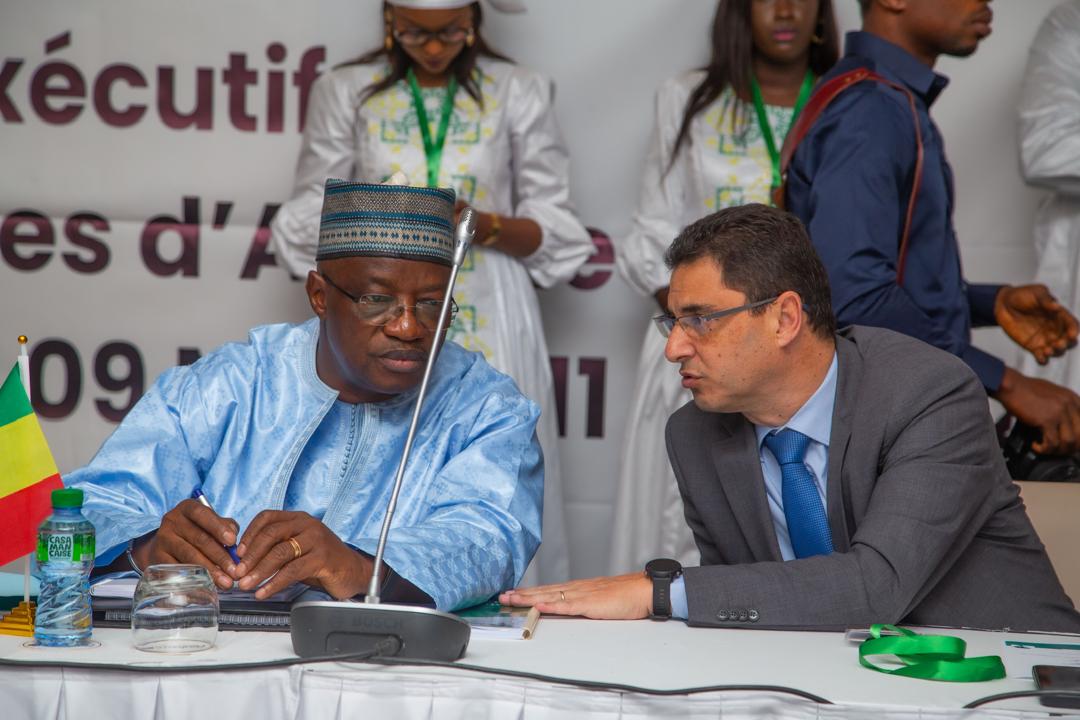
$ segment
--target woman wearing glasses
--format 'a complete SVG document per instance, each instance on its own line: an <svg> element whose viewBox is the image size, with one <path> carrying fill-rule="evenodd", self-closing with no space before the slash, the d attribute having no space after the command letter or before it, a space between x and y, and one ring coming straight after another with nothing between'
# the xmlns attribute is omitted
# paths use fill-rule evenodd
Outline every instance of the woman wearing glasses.
<svg viewBox="0 0 1080 720"><path fill-rule="evenodd" d="M771 188L779 182L779 152L789 127L809 95L815 79L831 67L838 58L838 37L831 0L719 0L713 24L711 57L708 66L668 81L658 92L656 126L641 186L639 204L630 235L620 244L617 260L621 274L637 291L655 298L661 311L666 312L668 273L662 256L673 238L692 221L723 208L752 202L769 203ZM613 534L611 572L620 573L642 568L651 558L670 557L692 567L700 562L683 513L683 507L665 449L664 430L669 414L692 398L681 386L680 376L664 358L664 336L649 327L639 361L636 388L623 445Z"/></svg>
<svg viewBox="0 0 1080 720"><path fill-rule="evenodd" d="M573 214L568 191L568 159L553 112L551 83L541 75L513 64L490 47L481 34L482 3L465 0L393 0L383 5L385 33L383 46L324 75L313 88L293 195L274 218L273 234L277 250L293 275L304 275L313 265L323 184L327 176L381 182L400 170L412 184L455 188L461 206L466 203L479 210L475 241L459 277L455 297L460 310L448 337L471 350L482 352L491 364L515 379L523 393L541 405L542 415L537 430L545 455L545 503L543 541L527 579L544 583L565 580L568 573L553 383L534 285L545 288L572 278L593 250L589 234ZM488 0L484 4L506 12L524 9L511 0Z"/></svg>

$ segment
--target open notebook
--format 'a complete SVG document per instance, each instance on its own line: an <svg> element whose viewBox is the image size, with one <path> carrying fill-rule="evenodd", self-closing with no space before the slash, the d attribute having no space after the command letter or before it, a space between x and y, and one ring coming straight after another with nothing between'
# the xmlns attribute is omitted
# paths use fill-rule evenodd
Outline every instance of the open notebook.
<svg viewBox="0 0 1080 720"><path fill-rule="evenodd" d="M256 599L253 592L237 590L219 591L220 612L219 617L219 628L225 630L266 630L289 631L289 614L292 602L311 589L307 585L295 584L263 600ZM138 578L133 577L104 578L90 587L94 626L99 627L130 627L132 603Z"/></svg>

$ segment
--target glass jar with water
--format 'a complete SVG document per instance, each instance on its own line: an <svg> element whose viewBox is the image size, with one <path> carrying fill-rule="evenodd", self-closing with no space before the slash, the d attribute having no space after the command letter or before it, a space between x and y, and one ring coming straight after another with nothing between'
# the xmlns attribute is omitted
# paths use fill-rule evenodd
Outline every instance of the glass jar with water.
<svg viewBox="0 0 1080 720"><path fill-rule="evenodd" d="M170 653L188 653L208 649L214 645L218 629L219 601L217 590L207 570L201 566L185 564L159 564L149 566L144 572L135 589L131 617L134 646L139 650Z"/></svg>

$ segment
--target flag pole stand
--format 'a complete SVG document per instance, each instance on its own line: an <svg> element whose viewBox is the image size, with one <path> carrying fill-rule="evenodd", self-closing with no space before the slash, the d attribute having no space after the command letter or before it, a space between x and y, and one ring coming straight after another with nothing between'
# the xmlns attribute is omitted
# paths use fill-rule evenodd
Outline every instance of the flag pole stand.
<svg viewBox="0 0 1080 720"><path fill-rule="evenodd" d="M7 614L0 618L0 635L9 635L25 637L32 637L34 633L34 625L36 610L36 604L29 599L30 575L30 554L24 557L24 594L23 601Z"/></svg>

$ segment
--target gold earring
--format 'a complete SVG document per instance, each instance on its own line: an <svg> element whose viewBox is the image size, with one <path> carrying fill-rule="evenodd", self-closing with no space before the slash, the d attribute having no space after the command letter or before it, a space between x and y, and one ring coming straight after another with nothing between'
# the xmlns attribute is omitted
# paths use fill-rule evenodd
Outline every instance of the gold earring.
<svg viewBox="0 0 1080 720"><path fill-rule="evenodd" d="M387 33L384 40L384 47L387 52L391 51L393 44L393 38L391 34Z"/></svg>
<svg viewBox="0 0 1080 720"><path fill-rule="evenodd" d="M475 43L475 33L471 29L466 37L465 43L467 47L472 47Z"/></svg>

